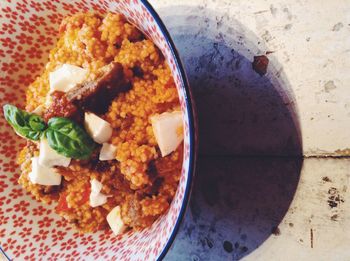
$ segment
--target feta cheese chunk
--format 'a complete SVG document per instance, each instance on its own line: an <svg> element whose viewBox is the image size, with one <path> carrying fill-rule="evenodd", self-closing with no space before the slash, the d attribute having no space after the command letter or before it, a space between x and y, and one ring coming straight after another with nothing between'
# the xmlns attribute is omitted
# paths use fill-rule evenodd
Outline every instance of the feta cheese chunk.
<svg viewBox="0 0 350 261"><path fill-rule="evenodd" d="M102 161L111 160L115 159L117 148L117 147L111 144L107 143L103 143L102 146L99 156L99 160Z"/></svg>
<svg viewBox="0 0 350 261"><path fill-rule="evenodd" d="M181 111L176 111L172 112L166 112L159 115L152 116L151 121L154 134L162 155L163 157L168 155L176 149L183 140L183 128L182 115Z"/></svg>
<svg viewBox="0 0 350 261"><path fill-rule="evenodd" d="M47 167L59 166L68 167L70 163L71 159L59 154L49 146L48 141L45 139L41 139L40 142L39 161L40 164Z"/></svg>
<svg viewBox="0 0 350 261"><path fill-rule="evenodd" d="M110 138L112 134L112 128L110 124L106 121L92 113L90 113L86 112L84 122L85 128L88 133L93 139L96 142L100 144L107 142Z"/></svg>
<svg viewBox="0 0 350 261"><path fill-rule="evenodd" d="M80 67L68 64L63 64L63 65L54 71L49 74L50 92L57 91L67 92L68 91L73 88L78 84L84 81L86 78L88 74L88 70L84 69Z"/></svg>
<svg viewBox="0 0 350 261"><path fill-rule="evenodd" d="M103 187L103 184L102 183L95 179L94 179L90 181L91 187L91 192L94 192L95 194L100 193Z"/></svg>
<svg viewBox="0 0 350 261"><path fill-rule="evenodd" d="M39 159L38 157L34 157L31 159L32 163L32 170L29 174L29 180L34 184L46 185L47 186L60 185L61 183L61 175L57 173L55 169L46 167L47 166L43 166L39 163Z"/></svg>
<svg viewBox="0 0 350 261"><path fill-rule="evenodd" d="M121 210L120 206L115 206L117 207L113 208L107 216L107 218L106 218L109 225L115 235L118 235L124 232L126 228L125 224L124 223L121 218Z"/></svg>
<svg viewBox="0 0 350 261"><path fill-rule="evenodd" d="M90 201L90 205L91 207L95 207L100 206L106 203L107 201L108 196L104 195L105 194L100 193L102 189L103 185L98 180L94 179L90 181L91 186Z"/></svg>

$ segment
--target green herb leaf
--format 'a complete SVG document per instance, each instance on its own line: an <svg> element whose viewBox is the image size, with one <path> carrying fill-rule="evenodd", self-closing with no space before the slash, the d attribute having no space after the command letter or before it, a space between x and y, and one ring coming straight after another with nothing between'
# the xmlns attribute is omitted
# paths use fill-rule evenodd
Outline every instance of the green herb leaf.
<svg viewBox="0 0 350 261"><path fill-rule="evenodd" d="M69 119L60 117L56 117L50 119L48 123L49 128L45 131L45 135L47 139L50 146L51 147L60 154L61 154L67 157L78 159L85 159L89 157L93 151L95 147L95 143L94 142L85 131L85 130L73 121Z"/></svg>
<svg viewBox="0 0 350 261"><path fill-rule="evenodd" d="M62 118L58 117L50 119L47 126L43 119L39 116L19 109L15 106L7 104L3 107L5 118L8 122L20 136L36 141L40 139L42 135L46 137L51 148L52 148L59 153L67 157L78 159L85 159L89 157L93 151L96 145L94 142L85 131L85 130L73 121L67 118Z"/></svg>
<svg viewBox="0 0 350 261"><path fill-rule="evenodd" d="M38 115L29 113L19 109L15 106L7 104L3 106L4 114L6 120L14 129L18 134L28 139L36 141L40 139L42 132L46 129L46 125L42 118Z"/></svg>

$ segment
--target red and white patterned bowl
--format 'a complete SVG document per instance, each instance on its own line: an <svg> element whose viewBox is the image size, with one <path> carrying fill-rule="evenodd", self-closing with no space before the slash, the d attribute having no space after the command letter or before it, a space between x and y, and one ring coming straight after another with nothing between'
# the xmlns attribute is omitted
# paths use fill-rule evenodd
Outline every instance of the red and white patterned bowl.
<svg viewBox="0 0 350 261"><path fill-rule="evenodd" d="M174 238L188 201L195 162L195 136L194 114L188 86L185 73L176 50L167 30L150 4L142 0L26 0L1 0L0 5L0 96L1 108L6 102L22 106L25 98L24 90L40 72L47 61L49 51L55 43L59 24L63 17L81 11L116 12L124 14L128 19L156 43L166 58L173 74L179 95L184 118L184 159L181 177L177 192L168 212L154 223L151 227L140 232L130 232L117 238L110 232L81 235L70 228L69 224L54 213L53 206L44 206L31 198L17 183L20 171L15 162L16 156L24 141L19 139L5 122L2 114L0 120L0 250L6 253L9 258L17 260L133 260L153 260L162 258L170 246Z"/></svg>

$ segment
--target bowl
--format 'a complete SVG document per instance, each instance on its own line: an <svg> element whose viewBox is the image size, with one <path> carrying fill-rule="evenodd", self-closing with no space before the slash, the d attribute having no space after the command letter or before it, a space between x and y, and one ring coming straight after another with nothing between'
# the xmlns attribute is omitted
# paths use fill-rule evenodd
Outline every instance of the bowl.
<svg viewBox="0 0 350 261"><path fill-rule="evenodd" d="M25 0L3 0L0 9L0 97L1 105L10 103L20 106L25 102L25 89L40 73L48 58L49 50L54 46L60 22L64 16L71 15L78 12L94 11L102 13L109 12L118 12L122 14L156 44L165 56L175 81L183 114L184 130L184 157L180 181L176 194L167 213L162 216L150 227L138 232L130 232L116 237L109 231L102 231L90 234L80 234L70 227L66 221L54 213L54 207L44 205L36 201L18 185L17 181L20 171L16 161L16 155L24 144L23 140L18 138L6 123L2 113L0 120L0 169L0 255L5 254L9 259L24 260L88 260L92 259L109 260L154 260L163 258L174 239L188 202L195 164L196 141L194 112L190 92L184 70L175 47L163 23L155 11L148 2L141 0L126 0L122 1L106 0L102 1L86 0L45 0L41 1Z"/></svg>

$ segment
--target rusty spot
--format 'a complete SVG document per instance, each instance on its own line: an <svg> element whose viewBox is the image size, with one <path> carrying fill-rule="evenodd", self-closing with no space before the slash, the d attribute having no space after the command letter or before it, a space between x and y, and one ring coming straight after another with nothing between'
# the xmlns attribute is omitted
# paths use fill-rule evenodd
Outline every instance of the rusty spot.
<svg viewBox="0 0 350 261"><path fill-rule="evenodd" d="M254 60L252 64L252 67L256 73L257 72L260 76L262 76L266 74L269 61L269 60L265 55L261 55L259 56L254 56Z"/></svg>
<svg viewBox="0 0 350 261"><path fill-rule="evenodd" d="M344 203L344 199L341 196L336 188L332 187L328 190L328 192L329 196L327 201L328 205L332 208L339 207L337 206L341 203Z"/></svg>
<svg viewBox="0 0 350 261"><path fill-rule="evenodd" d="M332 180L326 176L321 179L325 182L332 182Z"/></svg>
<svg viewBox="0 0 350 261"><path fill-rule="evenodd" d="M310 243L312 249L314 245L314 239L313 230L311 227L310 232Z"/></svg>

